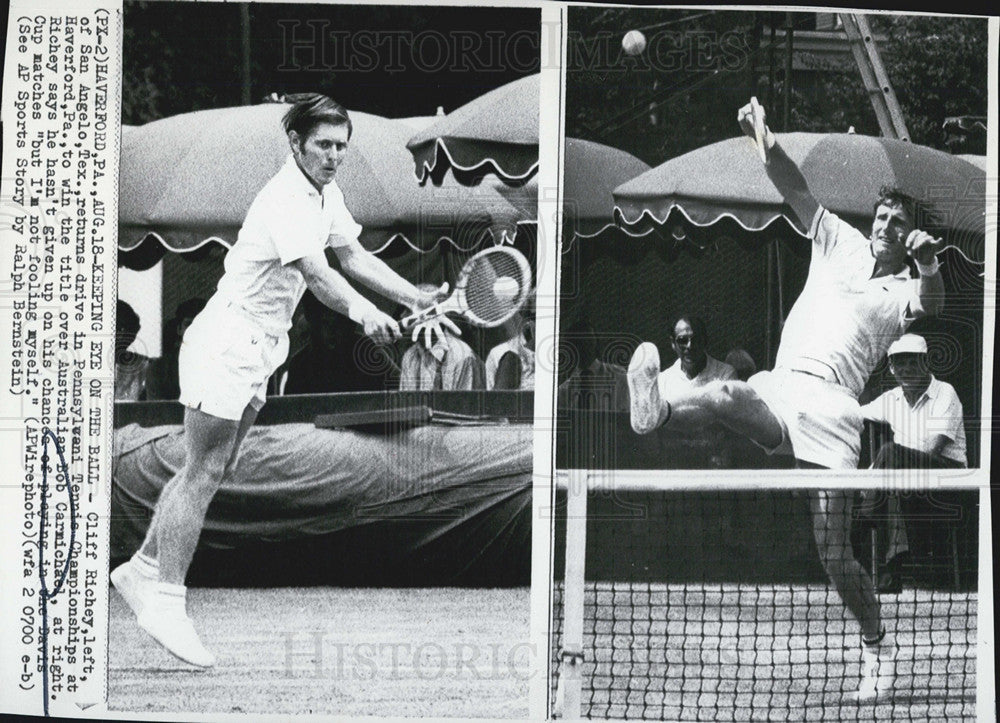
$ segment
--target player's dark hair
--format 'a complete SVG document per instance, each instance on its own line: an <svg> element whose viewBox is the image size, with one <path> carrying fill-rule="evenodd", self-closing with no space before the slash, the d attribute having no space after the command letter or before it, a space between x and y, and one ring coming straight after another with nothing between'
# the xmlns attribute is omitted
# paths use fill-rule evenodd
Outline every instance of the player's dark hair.
<svg viewBox="0 0 1000 723"><path fill-rule="evenodd" d="M294 131L304 140L319 123L329 123L336 126L346 126L349 140L353 131L353 126L348 112L343 106L324 95L311 93L290 95L285 96L285 100L293 102L292 106L283 117L282 124L286 134Z"/></svg>
<svg viewBox="0 0 1000 723"><path fill-rule="evenodd" d="M895 187L888 186L884 186L880 189L873 207L873 215L877 214L878 208L883 205L894 207L900 207L904 209L910 218L912 223L916 225L919 205L916 199Z"/></svg>
<svg viewBox="0 0 1000 723"><path fill-rule="evenodd" d="M687 322L693 332L703 343L707 343L708 338L706 322L700 317L684 313L675 317L670 327L670 335L671 341L673 341L677 324L682 321Z"/></svg>

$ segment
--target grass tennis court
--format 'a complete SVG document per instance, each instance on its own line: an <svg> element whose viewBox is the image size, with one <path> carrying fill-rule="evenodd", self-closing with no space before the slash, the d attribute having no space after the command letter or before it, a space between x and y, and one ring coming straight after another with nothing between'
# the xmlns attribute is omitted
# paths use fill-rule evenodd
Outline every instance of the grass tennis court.
<svg viewBox="0 0 1000 723"><path fill-rule="evenodd" d="M976 593L908 589L899 595L880 597L883 619L898 643L896 694L887 704L858 706L845 700L845 692L857 688L860 658L857 625L848 621L835 593L825 586L709 585L662 585L587 582L584 620L583 715L595 718L641 718L671 720L777 721L820 720L975 720L976 597ZM562 584L556 588L555 651L560 644Z"/></svg>
<svg viewBox="0 0 1000 723"><path fill-rule="evenodd" d="M391 716L526 717L531 655L529 648L529 591L525 589L352 589L330 588L230 589L191 588L188 608L207 646L219 657L216 667L201 672L167 654L140 629L118 593L110 594L109 709L140 712L169 711L272 714L321 713L344 716Z"/></svg>

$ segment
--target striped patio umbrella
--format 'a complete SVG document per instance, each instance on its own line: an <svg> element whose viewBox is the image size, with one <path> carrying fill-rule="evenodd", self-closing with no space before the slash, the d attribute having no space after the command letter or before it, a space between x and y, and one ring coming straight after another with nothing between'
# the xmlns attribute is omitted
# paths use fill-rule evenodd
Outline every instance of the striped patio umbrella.
<svg viewBox="0 0 1000 723"><path fill-rule="evenodd" d="M874 201L882 186L893 186L919 200L921 208L915 225L957 247L966 258L981 264L985 258L985 172L966 160L923 146L896 140L852 134L791 133L778 136L780 143L802 171L814 196L820 203L866 232L870 226ZM782 218L800 233L804 232L791 210L768 177L749 140L741 137L715 143L679 156L619 186L614 192L616 221L631 234L644 234L666 227L669 217L679 217L696 226L709 226L726 217L749 231L761 230Z"/></svg>
<svg viewBox="0 0 1000 723"><path fill-rule="evenodd" d="M415 161L417 179L424 185L429 178L435 185L441 184L449 168L459 183L476 186L487 174L494 174L506 184L516 186L525 184L537 173L539 136L539 74L524 77L487 93L450 113L412 137L407 144Z"/></svg>

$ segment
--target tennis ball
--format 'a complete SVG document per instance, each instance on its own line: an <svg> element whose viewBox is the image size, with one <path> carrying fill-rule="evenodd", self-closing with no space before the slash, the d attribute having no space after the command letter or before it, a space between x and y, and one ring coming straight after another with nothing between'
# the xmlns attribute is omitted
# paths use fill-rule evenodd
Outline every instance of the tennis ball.
<svg viewBox="0 0 1000 723"><path fill-rule="evenodd" d="M506 276L502 276L497 278L493 284L493 294L500 300L506 302L513 301L517 296L519 292L519 286L515 278Z"/></svg>
<svg viewBox="0 0 1000 723"><path fill-rule="evenodd" d="M647 43L645 35L640 30L630 30L622 37L622 45L624 52L630 55L637 55L643 52L646 47Z"/></svg>

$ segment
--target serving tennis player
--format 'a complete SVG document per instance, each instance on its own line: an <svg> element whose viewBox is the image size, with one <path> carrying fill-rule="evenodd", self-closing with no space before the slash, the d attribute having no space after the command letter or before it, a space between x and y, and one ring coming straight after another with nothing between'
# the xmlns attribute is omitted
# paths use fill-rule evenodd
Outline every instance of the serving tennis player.
<svg viewBox="0 0 1000 723"><path fill-rule="evenodd" d="M895 190L884 190L874 204L874 221L868 238L817 203L800 171L764 123L763 111L748 104L737 115L743 133L765 145L759 152L769 177L813 239L808 280L784 324L774 370L757 373L747 381L716 382L667 399L661 397L656 381L660 363L655 345L646 342L638 347L628 369L632 429L645 434L662 425L686 431L716 422L748 437L770 453L791 453L801 468L857 469L863 421L857 400L875 366L915 318L940 312L944 290L936 255L943 243L914 227L914 200ZM824 568L846 606L861 625L862 638L862 681L853 696L858 702L872 702L891 692L895 673L895 646L886 633L871 582L854 558L850 543L852 493L844 491L819 491L811 499L815 539ZM914 260L918 276L912 279L907 258Z"/></svg>
<svg viewBox="0 0 1000 723"><path fill-rule="evenodd" d="M200 667L213 666L215 657L203 644L186 610L185 578L201 532L207 508L224 478L236 467L240 445L265 401L266 382L287 357L292 316L307 286L324 305L352 319L377 343L400 338L400 325L352 287L343 275L329 265L323 249L331 247L345 275L387 298L418 311L436 302L445 289L422 293L359 244L360 226L355 222L334 179L351 141L352 125L346 109L326 96L309 94L290 107L282 120L292 155L252 202L235 244L225 258L225 272L214 295L185 333L179 356L180 401L185 405L184 423L186 452L185 465L163 490L141 550L111 573L111 581L137 616L138 624L168 651L184 661ZM455 328L446 318L429 321L431 331L440 323ZM431 335L426 327L417 327L414 338L423 330L428 340Z"/></svg>

